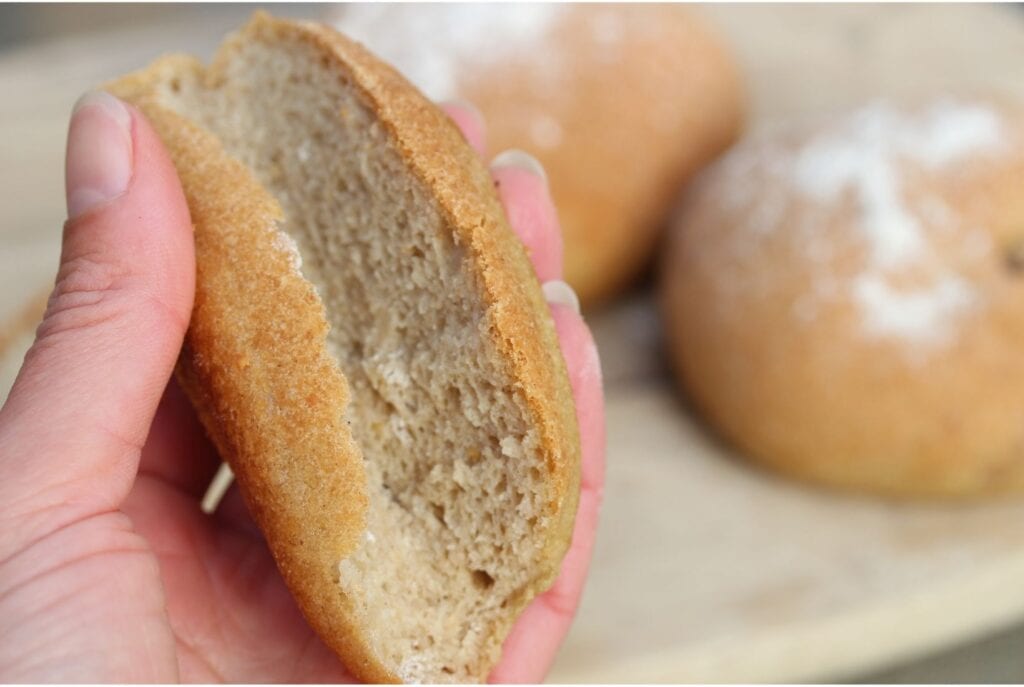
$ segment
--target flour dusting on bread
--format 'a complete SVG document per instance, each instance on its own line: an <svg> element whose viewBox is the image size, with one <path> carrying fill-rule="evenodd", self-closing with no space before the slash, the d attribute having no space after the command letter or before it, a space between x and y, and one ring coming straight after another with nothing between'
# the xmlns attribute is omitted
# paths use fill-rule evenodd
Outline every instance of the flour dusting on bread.
<svg viewBox="0 0 1024 687"><path fill-rule="evenodd" d="M987 305L969 276L991 262L997 249L989 228L971 223L935 186L955 188L957 178L1001 161L1019 140L999 104L981 99L945 97L925 106L905 107L880 100L812 128L777 130L737 146L705 177L701 192L721 188L722 211L743 227L733 244L735 258L746 265L758 260L764 245L795 241L792 249L803 257L792 266L811 275L811 287L793 299L792 316L805 323L846 301L858 310L861 336L904 345L909 360L922 363L932 351L954 344L963 325ZM720 288L732 292L772 279L769 266L740 268L723 271Z"/></svg>
<svg viewBox="0 0 1024 687"><path fill-rule="evenodd" d="M922 346L937 342L947 342L955 336L955 324L960 313L977 305L979 296L974 286L966 280L953 274L946 274L934 279L929 286L910 290L901 290L893 287L889 281L877 273L866 273L857 277L852 284L853 296L862 309L863 325L866 335L880 337L894 337Z"/></svg>
<svg viewBox="0 0 1024 687"><path fill-rule="evenodd" d="M301 272L302 262L302 258L296 242L289 234L275 226L274 227L276 243L280 250L286 254L294 270Z"/></svg>
<svg viewBox="0 0 1024 687"><path fill-rule="evenodd" d="M920 258L927 249L927 241L918 211L907 204L902 178L907 163L941 171L968 156L999 155L1004 136L997 112L980 105L943 100L918 113L908 114L887 103L875 103L856 111L811 140L795 153L791 174L797 191L814 201L826 204L839 202L843 193L853 193L857 206L855 223L868 242L872 262L880 269L892 268ZM940 204L940 199L928 199Z"/></svg>

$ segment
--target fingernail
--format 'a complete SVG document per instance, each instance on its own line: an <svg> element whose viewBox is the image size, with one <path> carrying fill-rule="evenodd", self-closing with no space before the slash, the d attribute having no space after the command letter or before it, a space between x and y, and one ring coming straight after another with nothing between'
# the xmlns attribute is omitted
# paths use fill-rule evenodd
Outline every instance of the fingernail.
<svg viewBox="0 0 1024 687"><path fill-rule="evenodd" d="M515 168L522 169L542 179L546 185L548 181L545 170L539 161L528 153L518 149L510 149L501 153L493 159L490 166L492 170L504 168Z"/></svg>
<svg viewBox="0 0 1024 687"><path fill-rule="evenodd" d="M103 91L93 91L82 96L73 109L67 143L65 176L68 218L72 219L123 194L127 190L133 171L132 121L130 113L120 100Z"/></svg>
<svg viewBox="0 0 1024 687"><path fill-rule="evenodd" d="M566 306L573 310L576 314L580 314L580 303L577 295L571 286L564 281L558 280L553 280L543 283L542 289L545 299L549 304Z"/></svg>

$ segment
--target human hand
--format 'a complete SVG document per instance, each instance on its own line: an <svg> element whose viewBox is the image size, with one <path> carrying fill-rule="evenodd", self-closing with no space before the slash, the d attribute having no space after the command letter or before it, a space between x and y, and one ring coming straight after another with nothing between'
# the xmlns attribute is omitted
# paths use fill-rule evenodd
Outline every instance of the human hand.
<svg viewBox="0 0 1024 687"><path fill-rule="evenodd" d="M81 100L71 120L66 165L68 208L60 267L44 320L0 417L0 681L349 681L342 665L308 628L284 585L263 540L234 489L210 516L198 504L220 462L171 374L191 314L195 267L189 214L174 168L156 135L138 112L104 93ZM555 586L532 603L515 626L492 680L540 681L570 625L589 562L603 481L604 422L598 356L585 324L573 308L561 302L551 306L576 399L583 449L583 486L572 546ZM541 281L560 279L561 248L556 219L544 179L519 155L498 157L492 171L513 228L525 242ZM468 107L446 108L475 148L482 151L483 125ZM554 300L565 301L566 291L548 286Z"/></svg>

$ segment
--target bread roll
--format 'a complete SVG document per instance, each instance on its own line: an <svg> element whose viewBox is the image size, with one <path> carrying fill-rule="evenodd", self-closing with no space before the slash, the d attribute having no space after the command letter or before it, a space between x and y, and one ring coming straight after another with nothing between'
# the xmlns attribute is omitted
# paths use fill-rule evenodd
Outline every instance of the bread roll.
<svg viewBox="0 0 1024 687"><path fill-rule="evenodd" d="M1024 206L1024 110L1020 104L993 98L951 96L904 106L880 102L814 125L795 126L738 145L695 186L662 265L662 300L673 359L683 387L705 418L748 457L790 475L834 486L897 495L962 496L1024 490Z"/></svg>
<svg viewBox="0 0 1024 687"><path fill-rule="evenodd" d="M508 226L486 169L445 115L390 68L329 28L259 16L225 43L208 68L188 56L167 57L109 87L144 111L166 144L179 172L195 225L197 274L195 307L177 374L213 441L230 464L278 565L307 619L356 677L369 681L484 681L512 624L527 603L554 580L570 540L579 487L579 440L569 383L549 312L522 246Z"/></svg>
<svg viewBox="0 0 1024 687"><path fill-rule="evenodd" d="M338 10L336 25L401 70L430 97L439 101L459 97L477 105L487 120L489 149L524 148L539 158L546 168L564 233L566 278L586 305L594 305L621 290L645 267L682 185L701 167L734 141L741 123L741 94L737 69L723 45L689 11L670 5L527 4L347 5Z"/></svg>

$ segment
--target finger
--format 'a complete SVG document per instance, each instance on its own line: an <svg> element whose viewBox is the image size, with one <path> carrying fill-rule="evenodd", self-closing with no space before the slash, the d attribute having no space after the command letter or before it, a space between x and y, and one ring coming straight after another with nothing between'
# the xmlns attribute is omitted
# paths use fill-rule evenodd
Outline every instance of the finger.
<svg viewBox="0 0 1024 687"><path fill-rule="evenodd" d="M441 104L440 106L460 129L467 141L482 157L485 153L485 123L482 115L473 105L465 101L453 100Z"/></svg>
<svg viewBox="0 0 1024 687"><path fill-rule="evenodd" d="M582 461L581 492L571 545L563 561L560 574L552 588L531 603L517 621L505 643L502 659L490 676L490 682L538 683L543 680L572 622L583 588L592 553L603 492L604 472L605 429L602 384L597 350L589 330L576 310L567 305L555 304L552 311L572 385L580 431Z"/></svg>
<svg viewBox="0 0 1024 687"><path fill-rule="evenodd" d="M173 376L161 399L142 452L138 474L158 479L197 499L202 497L221 464L219 455L207 436L190 403Z"/></svg>
<svg viewBox="0 0 1024 687"><path fill-rule="evenodd" d="M549 192L546 175L540 163L525 152L517 150L508 150L496 157L491 164L491 172L496 184L498 193L512 228L523 242L541 282L561 279L563 246L557 214Z"/></svg>
<svg viewBox="0 0 1024 687"><path fill-rule="evenodd" d="M189 213L175 170L156 134L140 114L108 94L95 92L82 98L74 110L68 136L66 177L69 218L64 229L61 264L43 323L0 415L0 467L6 477L0 489L3 516L21 520L18 536L29 537L42 519L50 529L106 509L116 508L129 490L138 466L138 457L182 342L191 309L194 285L194 256Z"/></svg>

